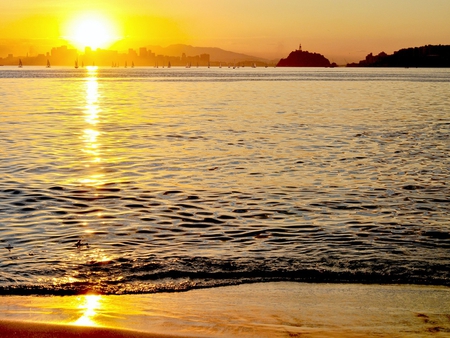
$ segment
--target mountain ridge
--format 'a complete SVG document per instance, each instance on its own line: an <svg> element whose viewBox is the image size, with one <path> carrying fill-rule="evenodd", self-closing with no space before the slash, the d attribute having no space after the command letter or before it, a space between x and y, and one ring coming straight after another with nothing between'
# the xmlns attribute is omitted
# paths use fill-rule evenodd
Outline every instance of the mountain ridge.
<svg viewBox="0 0 450 338"><path fill-rule="evenodd" d="M174 44L164 47L153 45L147 45L146 48L150 50L157 55L180 56L184 53L188 56L194 56L202 54L209 54L211 61L219 62L236 62L251 61L268 62L273 61L263 58L249 55L225 50L218 47L199 47L190 45L182 44Z"/></svg>
<svg viewBox="0 0 450 338"><path fill-rule="evenodd" d="M428 68L437 67L442 67L446 68L450 67L450 45L424 45L426 46L404 48L396 51L392 54L388 54L384 52L380 52L377 56L372 53L368 54L365 59L360 61L357 63L351 63L347 64L347 67L430 67Z"/></svg>

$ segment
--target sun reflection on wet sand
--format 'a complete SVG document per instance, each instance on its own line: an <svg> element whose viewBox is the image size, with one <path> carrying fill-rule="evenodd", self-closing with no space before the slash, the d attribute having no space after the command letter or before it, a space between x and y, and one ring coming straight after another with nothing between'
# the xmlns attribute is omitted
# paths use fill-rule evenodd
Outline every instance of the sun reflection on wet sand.
<svg viewBox="0 0 450 338"><path fill-rule="evenodd" d="M83 336L81 332L91 332L91 337L98 336L92 333L96 328L122 329L132 330L120 337L140 336L136 332L148 332L155 336L168 333L182 337L285 337L289 336L328 337L414 337L443 336L449 332L449 293L446 287L403 285L322 284L273 282L197 290L187 292L128 295L92 295L57 297L35 297L11 296L0 298L0 313L4 319L40 323L56 323L76 328L76 337ZM68 335L55 335L62 338Z"/></svg>
<svg viewBox="0 0 450 338"><path fill-rule="evenodd" d="M79 326L98 326L94 319L98 315L98 311L100 307L100 303L101 297L100 295L83 295L84 300L83 304L78 307L83 310L82 316L76 320L73 324Z"/></svg>

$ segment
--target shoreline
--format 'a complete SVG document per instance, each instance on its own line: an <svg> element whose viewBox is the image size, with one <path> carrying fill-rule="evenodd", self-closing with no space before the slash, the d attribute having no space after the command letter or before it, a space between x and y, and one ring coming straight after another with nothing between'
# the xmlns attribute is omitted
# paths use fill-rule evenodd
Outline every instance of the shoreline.
<svg viewBox="0 0 450 338"><path fill-rule="evenodd" d="M76 337L81 334L95 337L241 337L442 337L450 335L450 288L434 286L397 285L328 284L317 284L286 282L270 282L194 290L178 293L100 296L96 295L70 296L2 296L0 307L0 330L13 336L28 337Z"/></svg>

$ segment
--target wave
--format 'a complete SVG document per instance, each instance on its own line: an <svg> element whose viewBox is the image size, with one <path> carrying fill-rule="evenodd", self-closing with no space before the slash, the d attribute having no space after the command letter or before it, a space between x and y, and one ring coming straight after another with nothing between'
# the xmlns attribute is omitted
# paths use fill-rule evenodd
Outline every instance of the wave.
<svg viewBox="0 0 450 338"><path fill-rule="evenodd" d="M175 257L162 260L155 257L145 259L122 259L98 262L94 261L75 267L77 274L70 278L66 276L74 271L59 271L59 278L55 278L55 271L42 271L42 275L49 276L40 283L9 283L4 276L0 278L0 295L32 295L36 294L61 295L83 294L92 292L102 294L128 294L188 291L192 289L249 283L279 281L288 281L318 283L352 283L441 285L450 286L450 273L446 264L428 263L421 261L400 260L392 261L378 259L342 262L330 260L319 263L309 264L290 258L260 258L228 260L200 257ZM48 283L51 278L54 283Z"/></svg>

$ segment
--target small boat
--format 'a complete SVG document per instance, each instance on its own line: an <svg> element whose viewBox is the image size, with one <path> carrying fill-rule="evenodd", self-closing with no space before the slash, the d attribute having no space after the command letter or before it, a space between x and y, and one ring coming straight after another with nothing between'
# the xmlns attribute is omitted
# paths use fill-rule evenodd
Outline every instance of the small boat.
<svg viewBox="0 0 450 338"><path fill-rule="evenodd" d="M47 62L46 68L50 68L50 66L51 68L50 63L48 59Z"/></svg>
<svg viewBox="0 0 450 338"><path fill-rule="evenodd" d="M18 67L20 68L24 67L23 66L21 59L19 59L19 63Z"/></svg>

